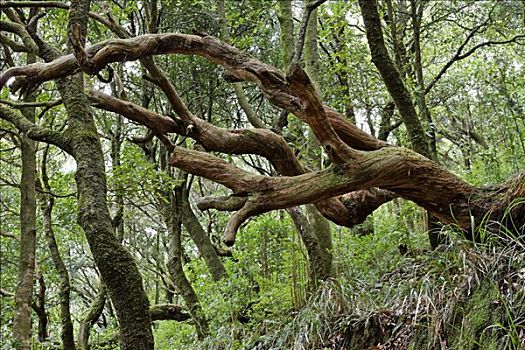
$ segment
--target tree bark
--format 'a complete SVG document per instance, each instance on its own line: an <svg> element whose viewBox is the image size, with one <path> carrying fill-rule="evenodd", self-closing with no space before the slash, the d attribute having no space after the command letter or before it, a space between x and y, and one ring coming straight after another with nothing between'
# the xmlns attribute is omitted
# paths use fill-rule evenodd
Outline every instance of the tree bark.
<svg viewBox="0 0 525 350"><path fill-rule="evenodd" d="M60 315L62 331L61 335L62 343L63 350L75 350L75 346L73 330L73 325L70 312L70 282L69 273L61 256L55 237L52 224L52 212L54 205L54 200L53 196L49 194L51 190L49 183L47 172L47 157L49 146L46 146L42 159L41 170L42 184L41 189L49 193L42 192L39 196L40 206L42 214L42 228L51 257L54 266L59 276L60 283L59 287Z"/></svg>
<svg viewBox="0 0 525 350"><path fill-rule="evenodd" d="M22 171L20 183L20 252L18 262L18 283L15 292L15 308L13 326L13 333L15 340L15 348L27 350L31 349L31 309L35 271L36 239L36 201L35 197L36 165L36 143L25 134L21 134L20 140L22 163ZM26 108L21 111L25 118L30 122L35 123L35 115L34 108ZM35 62L35 56L32 54L28 54L27 61L29 64ZM34 96L29 95L24 98L25 102L35 101Z"/></svg>
<svg viewBox="0 0 525 350"><path fill-rule="evenodd" d="M82 74L75 74L59 82L59 89L69 117L69 127L66 131L66 136L71 140L73 156L77 164L77 170L75 176L78 194L78 222L84 230L94 258L115 308L120 327L120 346L122 350L148 350L154 347L149 310L149 303L142 284L142 279L131 255L120 243L114 233L106 200L107 191L103 153L93 118L93 113L84 92L84 83ZM89 6L89 1L78 0L71 3L69 22L70 33L74 34L77 29L85 39Z"/></svg>
<svg viewBox="0 0 525 350"><path fill-rule="evenodd" d="M168 202L161 200L163 218L168 229L170 239L169 248L168 269L173 282L182 296L189 310L189 312L195 324L197 333L199 339L203 339L208 334L208 323L204 315L197 296L191 284L186 277L183 268L183 250L181 238L182 212L182 206L183 186L178 186L172 191L170 191L167 198Z"/></svg>

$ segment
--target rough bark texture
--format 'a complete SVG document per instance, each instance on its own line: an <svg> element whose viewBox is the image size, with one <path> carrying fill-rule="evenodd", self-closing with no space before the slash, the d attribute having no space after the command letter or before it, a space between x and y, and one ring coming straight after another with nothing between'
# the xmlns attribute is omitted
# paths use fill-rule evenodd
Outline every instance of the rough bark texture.
<svg viewBox="0 0 525 350"><path fill-rule="evenodd" d="M131 255L120 243L114 233L109 212L106 201L107 192L103 154L91 113L88 103L82 92L81 81L82 77L78 75L74 77L76 82L70 81L67 87L71 89L72 84L76 85L77 96L69 96L73 90L63 91L63 97L68 114L79 116L79 111L84 111L84 120L72 119L68 131L73 144L73 155L77 163L77 172L75 177L79 196L79 206L78 221L84 230L96 263L107 287L118 317L121 331L121 349L152 349L153 345L148 308L148 300L143 289L141 277Z"/></svg>
<svg viewBox="0 0 525 350"><path fill-rule="evenodd" d="M173 119L153 112L129 102L120 100L93 89L89 98L97 107L123 115L127 118L138 122L146 126L158 134L163 134L172 132L194 138L208 151L217 151L232 154L255 154L263 156L269 160L279 174L290 176L302 174L306 171L299 162L291 149L282 137L268 130L250 129L226 130L215 126L199 118L182 114L180 119ZM362 210L358 202L352 203L351 196L344 200L351 205L344 205L340 199L334 198L324 201L320 201L315 204L323 215L338 224L350 226L363 221L369 213ZM357 149L372 150L387 146L384 142L377 140L346 121L333 110L325 108L329 120L343 140ZM372 199L377 198L375 193L365 192L356 197ZM216 200L214 205L225 205L218 204ZM384 195L382 199L389 197Z"/></svg>
<svg viewBox="0 0 525 350"><path fill-rule="evenodd" d="M22 162L22 171L20 183L20 253L18 261L18 283L15 292L15 312L13 324L15 343L17 349L31 349L31 309L35 268L36 230L36 200L35 196L36 166L36 147L35 142L26 135L22 135L20 139ZM35 122L34 108L28 108L23 110L24 117L30 122ZM27 57L29 62L34 62L34 56L31 55ZM29 101L34 101L34 97L29 96L24 100Z"/></svg>
<svg viewBox="0 0 525 350"><path fill-rule="evenodd" d="M22 131L27 131L29 136L35 139L47 141L55 144L72 155L77 163L76 179L78 198L78 222L84 230L95 261L106 284L116 310L120 326L122 349L153 349L153 341L148 303L142 284L141 277L131 255L122 246L114 235L106 200L106 181L103 155L89 102L84 94L83 78L81 74L66 75L57 78L57 86L69 117L67 129L62 133L48 131L26 121L13 111L2 107L0 115L14 124ZM89 68L90 61L83 52L83 38L85 38L89 1L72 1L70 8L70 32L74 34L72 42L75 43L75 54L84 58L84 69ZM48 62L59 57L61 53L35 36L31 37L22 26L21 31L28 42L33 39L31 49ZM70 56L76 61L75 55Z"/></svg>
<svg viewBox="0 0 525 350"><path fill-rule="evenodd" d="M120 243L114 233L106 200L107 188L105 174L104 158L89 102L84 94L84 82L81 74L75 74L59 82L59 87L66 110L70 118L66 136L71 140L73 156L77 164L76 178L78 197L78 222L84 230L94 258L115 308L120 327L120 345L123 350L140 350L153 349L153 340L148 302L142 283L141 277L131 255ZM87 14L89 7L89 1L72 1L70 15L70 28L79 27L85 38Z"/></svg>

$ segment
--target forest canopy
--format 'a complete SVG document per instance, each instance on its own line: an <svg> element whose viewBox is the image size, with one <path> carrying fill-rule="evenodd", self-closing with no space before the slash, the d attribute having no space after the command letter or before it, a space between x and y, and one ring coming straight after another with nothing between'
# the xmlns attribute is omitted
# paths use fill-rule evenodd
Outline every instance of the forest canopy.
<svg viewBox="0 0 525 350"><path fill-rule="evenodd" d="M519 348L525 345L524 240L525 220L525 5L522 1L332 0L267 0L101 1L75 0L68 3L57 1L1 1L0 147L1 235L0 333L4 349L179 349L337 349L490 348Z"/></svg>

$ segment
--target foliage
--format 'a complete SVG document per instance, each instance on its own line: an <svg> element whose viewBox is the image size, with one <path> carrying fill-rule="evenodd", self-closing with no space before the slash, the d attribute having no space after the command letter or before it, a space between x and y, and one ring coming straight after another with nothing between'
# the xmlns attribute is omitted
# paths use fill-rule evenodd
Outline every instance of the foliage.
<svg viewBox="0 0 525 350"><path fill-rule="evenodd" d="M523 241L512 228L493 221L477 229L478 243L464 241L453 227L442 228L450 240L436 251L429 250L423 209L399 198L378 208L361 229L332 226L334 279L323 282L317 291L310 291L308 253L290 216L283 210L253 217L240 231L231 257L221 257L228 276L214 282L198 248L184 227L182 233L184 273L195 290L210 328L208 337L198 340L193 321L154 321L156 349L360 349L368 347L406 349L520 349L525 343L525 259ZM428 136L435 125L438 162L476 187L499 183L525 168L525 52L522 38L518 43L486 45L463 59L453 62L425 97L433 123L423 121ZM170 161L158 140L136 141L147 136L147 130L133 121L121 120L111 113L94 109L98 131L105 156L109 205L112 217L117 219L122 205L122 242L138 264L151 304L173 303L188 308L171 279L168 264L171 238L162 215L160 197L168 204L170 191L186 185L191 205L203 229L220 250L221 238L231 213L198 210L195 203L199 197L230 194L223 186L190 175L186 182L181 174L163 166ZM377 136L385 119L393 127L386 140L393 145L410 145L398 111L388 112L390 97L371 59L359 7L356 1L327 1L317 10L320 63L320 93L323 101L354 121L359 128ZM481 26L464 48L465 52L486 41L499 41L523 34L524 4L517 1L414 1L426 5L421 28L421 62L425 85L429 85L477 26ZM71 157L51 145L46 164L55 204L52 215L54 234L71 279L71 310L76 334L100 287L100 275L77 220L76 167ZM8 294L0 296L0 349L12 349L14 301L11 295L18 283L18 269L21 155L19 132L10 124L0 119L0 288ZM225 129L251 128L222 69L202 58L168 55L155 58L194 115ZM233 45L271 65L284 69L279 47L279 4L275 1L226 1L226 20ZM379 1L384 33L392 57L399 53L404 81L415 100L419 88L416 84L412 26L406 1ZM193 32L219 35L216 1L203 0L161 0L157 32ZM60 347L60 281L42 232L42 213L39 207L37 229L37 266L46 284L45 299L49 336L42 344L37 339L37 316L33 313L33 349L52 349ZM146 78L139 62L111 64L125 91L123 98L165 116L175 116L164 95ZM134 36L148 32L151 1L92 1L92 12L111 15ZM67 11L49 8L37 27L40 38L67 53ZM92 349L117 349L119 330L113 305L109 301L91 331ZM291 115L282 134L304 165L318 162L307 154L308 127ZM244 94L264 124L270 126L281 111L269 104L253 84L243 84ZM267 160L250 155L221 155L222 159L253 173L275 174ZM69 127L64 107L37 107L38 125L60 130ZM100 22L91 21L87 41L93 44L116 36ZM59 98L53 82L46 82L36 92L37 103ZM116 79L109 85L86 75L87 86L117 95ZM292 1L296 36L298 32L303 2ZM170 139L178 147L201 149L194 142L179 136ZM24 52L11 52L14 65L25 63ZM21 98L2 89L0 99L21 102ZM398 23L395 29L387 7L390 2ZM38 144L37 159L42 161L44 144ZM2 71L8 67L7 56L2 52ZM524 199L516 199L514 208L525 205ZM13 33L5 32L10 39L20 41ZM39 285L35 279L35 303ZM115 157L115 140L120 146Z"/></svg>

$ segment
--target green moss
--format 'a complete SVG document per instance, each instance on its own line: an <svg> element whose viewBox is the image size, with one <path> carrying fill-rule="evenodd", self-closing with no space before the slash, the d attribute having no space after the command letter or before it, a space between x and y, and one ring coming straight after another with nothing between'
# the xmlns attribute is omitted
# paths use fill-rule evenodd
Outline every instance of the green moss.
<svg viewBox="0 0 525 350"><path fill-rule="evenodd" d="M492 326L500 323L501 309L498 307L499 303L500 293L497 287L491 281L485 281L472 295L464 304L458 304L455 311L456 315L454 324L450 325L452 329L452 333L449 339L453 348L462 349L497 349L496 338L497 328Z"/></svg>

